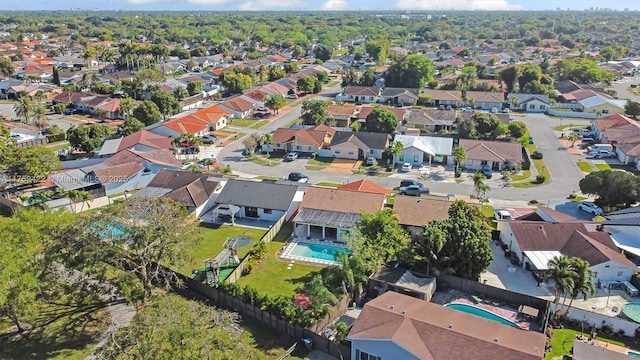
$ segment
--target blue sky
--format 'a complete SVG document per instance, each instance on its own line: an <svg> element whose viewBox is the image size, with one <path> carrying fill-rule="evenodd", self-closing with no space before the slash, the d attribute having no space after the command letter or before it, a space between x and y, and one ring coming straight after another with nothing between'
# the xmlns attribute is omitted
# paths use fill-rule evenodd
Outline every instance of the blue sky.
<svg viewBox="0 0 640 360"><path fill-rule="evenodd" d="M215 11L246 10L252 11L273 10L453 10L542 10L555 9L560 6L562 10L570 9L581 10L593 7L604 7L621 10L625 8L632 10L640 10L640 0L566 0L562 1L552 0L106 0L27 0L19 1L1 0L0 5L0 10L67 10L73 8L111 10L205 10Z"/></svg>

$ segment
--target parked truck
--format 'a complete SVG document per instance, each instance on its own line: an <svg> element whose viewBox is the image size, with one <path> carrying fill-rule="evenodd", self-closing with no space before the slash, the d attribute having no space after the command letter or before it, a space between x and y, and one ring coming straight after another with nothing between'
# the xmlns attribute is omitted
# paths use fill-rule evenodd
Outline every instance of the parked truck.
<svg viewBox="0 0 640 360"><path fill-rule="evenodd" d="M596 153L597 153L602 150L609 151L607 152L613 153L613 146L610 144L595 144L589 147L588 146L589 153L593 155Z"/></svg>

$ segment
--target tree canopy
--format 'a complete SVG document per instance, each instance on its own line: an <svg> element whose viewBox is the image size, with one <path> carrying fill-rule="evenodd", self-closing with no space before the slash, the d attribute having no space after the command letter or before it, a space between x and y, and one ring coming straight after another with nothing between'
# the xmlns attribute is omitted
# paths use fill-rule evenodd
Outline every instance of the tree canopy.
<svg viewBox="0 0 640 360"><path fill-rule="evenodd" d="M88 153L93 151L100 146L101 146L106 136L110 135L110 130L108 126L103 124L88 124L90 125L73 126L67 130L67 138L72 148Z"/></svg>
<svg viewBox="0 0 640 360"><path fill-rule="evenodd" d="M460 120L457 127L459 136L462 138L472 139L495 140L499 135L503 135L508 129L506 125L502 124L498 118L494 114L477 112L472 116L468 118Z"/></svg>
<svg viewBox="0 0 640 360"><path fill-rule="evenodd" d="M311 125L321 124L325 122L326 116L326 111L327 103L323 101L319 100L308 100L303 102L302 107L301 117L304 124Z"/></svg>
<svg viewBox="0 0 640 360"><path fill-rule="evenodd" d="M435 69L431 61L423 55L417 54L397 58L392 63L388 70L388 74L386 78L386 85L390 87L417 88L422 89L426 83L432 80L434 75Z"/></svg>
<svg viewBox="0 0 640 360"><path fill-rule="evenodd" d="M622 207L628 207L640 200L640 179L634 175L629 173L618 171L604 170L591 173L584 178L580 180L579 185L580 189L583 193L597 196L596 203L608 209L616 209Z"/></svg>
<svg viewBox="0 0 640 360"><path fill-rule="evenodd" d="M376 108L366 117L366 127L367 131L379 133L385 133L389 134L393 133L396 129L398 125L398 120L395 114L390 111L386 109Z"/></svg>
<svg viewBox="0 0 640 360"><path fill-rule="evenodd" d="M158 107L153 101L149 100L145 100L133 111L133 115L145 125L150 125L162 121L163 116Z"/></svg>

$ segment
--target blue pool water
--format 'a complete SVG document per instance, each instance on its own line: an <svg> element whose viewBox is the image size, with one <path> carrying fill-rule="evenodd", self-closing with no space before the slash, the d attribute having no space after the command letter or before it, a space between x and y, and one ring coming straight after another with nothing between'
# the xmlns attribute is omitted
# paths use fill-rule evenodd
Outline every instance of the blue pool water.
<svg viewBox="0 0 640 360"><path fill-rule="evenodd" d="M627 355L634 358L640 358L640 353L637 353L632 351L628 351Z"/></svg>
<svg viewBox="0 0 640 360"><path fill-rule="evenodd" d="M346 248L340 247L321 244L316 244L301 242L297 242L295 247L291 251L288 255L292 255L320 260L331 261L335 261L334 252L345 252L347 255L350 254L350 250Z"/></svg>
<svg viewBox="0 0 640 360"><path fill-rule="evenodd" d="M130 235L124 233L127 231L127 230L124 225L120 224L114 224L116 225L108 224L103 229L99 229L98 235L102 238L113 238L122 236L122 237L126 238Z"/></svg>
<svg viewBox="0 0 640 360"><path fill-rule="evenodd" d="M474 306L466 304L458 303L451 303L443 306L453 309L464 312L491 320L520 329L522 329L518 324L511 321L499 315L493 313L484 309Z"/></svg>

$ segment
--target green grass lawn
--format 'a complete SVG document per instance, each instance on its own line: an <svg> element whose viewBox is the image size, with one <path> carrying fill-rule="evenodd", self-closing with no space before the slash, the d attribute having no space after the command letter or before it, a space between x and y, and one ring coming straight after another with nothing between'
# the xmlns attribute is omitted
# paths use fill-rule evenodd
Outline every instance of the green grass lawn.
<svg viewBox="0 0 640 360"><path fill-rule="evenodd" d="M556 357L560 357L564 355L570 355L570 352L573 345L573 341L576 337L576 335L583 334L584 336L588 336L588 331L585 327L585 332L567 328L563 329L553 329L553 337L550 342L553 351L545 353L545 360L550 360ZM616 345L633 349L634 350L640 350L640 346L634 344L633 339L625 337L615 337L615 335L607 336L599 332L597 338L598 340L607 342Z"/></svg>
<svg viewBox="0 0 640 360"><path fill-rule="evenodd" d="M522 175L511 175L512 182L513 181L519 181L527 179L531 176L531 171L529 170L524 170Z"/></svg>
<svg viewBox="0 0 640 360"><path fill-rule="evenodd" d="M602 171L603 170L610 170L612 169L610 165L606 163L597 163L599 164L595 164L598 169Z"/></svg>
<svg viewBox="0 0 640 360"><path fill-rule="evenodd" d="M280 295L289 296L294 296L296 292L295 290L311 279L314 274L319 272L322 268L295 263L291 269L287 270L290 261L281 261L276 258L277 251L281 249L293 230L293 225L290 223L286 223L274 239L270 243L267 247L267 254L261 263L249 274L242 277L238 282L241 286L249 286L254 288L260 293L267 293L272 296Z"/></svg>
<svg viewBox="0 0 640 360"><path fill-rule="evenodd" d="M52 143L49 143L45 146L49 149L53 151L62 150L60 149L68 148L69 146L69 142L65 140L64 141L60 141Z"/></svg>
<svg viewBox="0 0 640 360"><path fill-rule="evenodd" d="M309 159L307 163L308 165L312 165L327 166L331 164L334 159L330 157L316 157L313 159Z"/></svg>
<svg viewBox="0 0 640 360"><path fill-rule="evenodd" d="M231 125L241 127L251 127L255 124L263 120L251 119L238 119L234 118L228 123Z"/></svg>
<svg viewBox="0 0 640 360"><path fill-rule="evenodd" d="M546 177L545 183L547 183L551 180L551 176L549 171L544 162L542 159L534 159L532 161L536 167L537 170L539 175L542 175Z"/></svg>
<svg viewBox="0 0 640 360"><path fill-rule="evenodd" d="M276 166L280 163L279 159L275 159L267 158L265 156L253 154L247 157L249 160L257 164L265 166Z"/></svg>
<svg viewBox="0 0 640 360"><path fill-rule="evenodd" d="M591 173L593 170L589 163L588 163L584 161L579 161L578 160L577 165L581 171L588 173Z"/></svg>
<svg viewBox="0 0 640 360"><path fill-rule="evenodd" d="M82 307L44 303L39 307L37 313L31 318L26 318L22 320L33 325L32 331L25 335L13 338L5 337L0 337L0 358L7 360L12 359L30 359L79 360L83 359L93 351L100 335L108 328L110 321L110 316L107 308L100 305L89 305ZM5 333L7 323L3 321L0 325L0 335Z"/></svg>
<svg viewBox="0 0 640 360"><path fill-rule="evenodd" d="M337 183L325 182L321 182L316 184L318 186L328 187L332 187L336 188L342 185L343 184Z"/></svg>
<svg viewBox="0 0 640 360"><path fill-rule="evenodd" d="M196 269L202 267L205 259L213 258L222 251L225 240L229 238L242 235L251 237L255 242L259 241L266 232L265 230L246 228L235 226L218 226L202 223L199 228L200 232L199 236L200 240L198 246L189 251L189 259L182 267L175 270L188 276ZM241 260L251 250L252 245L237 249L238 255Z"/></svg>
<svg viewBox="0 0 640 360"><path fill-rule="evenodd" d="M280 334L274 329L266 325L252 319L248 317L244 317L240 325L240 327L251 334L255 343L255 347L263 352L268 359L276 359L280 356L292 345L299 340L290 337L285 334ZM301 360L305 358L308 352L304 347L299 344L293 354L287 357L287 359L297 360Z"/></svg>

